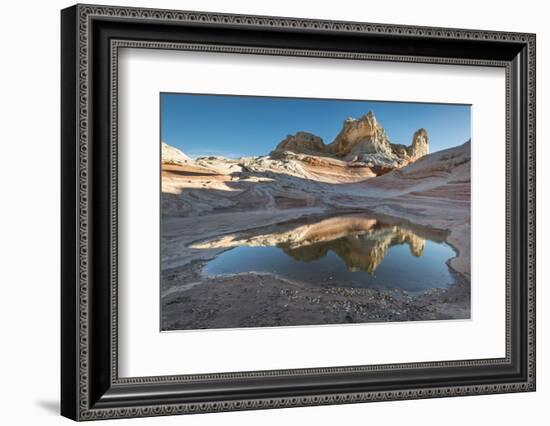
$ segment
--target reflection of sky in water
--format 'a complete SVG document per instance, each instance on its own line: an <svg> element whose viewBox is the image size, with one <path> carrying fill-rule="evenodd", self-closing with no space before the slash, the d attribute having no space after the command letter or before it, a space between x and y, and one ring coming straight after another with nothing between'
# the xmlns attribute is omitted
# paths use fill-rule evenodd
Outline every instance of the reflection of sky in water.
<svg viewBox="0 0 550 426"><path fill-rule="evenodd" d="M420 256L414 256L408 244L397 244L390 247L381 255L381 260L370 273L355 267L348 268L341 257L355 259L362 255L361 251L354 251L353 247L344 254L340 251L340 257L331 248L331 244L338 248L339 241L337 240L327 246L326 254L312 260L298 260L278 247L257 247L241 246L225 251L206 265L205 273L215 275L249 272L269 272L293 280L300 281L315 285L325 285L342 287L396 288L412 292L417 292L432 288L446 288L452 283L453 279L445 262L456 255L451 247L444 243L439 243L427 240ZM307 246L300 251L308 250Z"/></svg>

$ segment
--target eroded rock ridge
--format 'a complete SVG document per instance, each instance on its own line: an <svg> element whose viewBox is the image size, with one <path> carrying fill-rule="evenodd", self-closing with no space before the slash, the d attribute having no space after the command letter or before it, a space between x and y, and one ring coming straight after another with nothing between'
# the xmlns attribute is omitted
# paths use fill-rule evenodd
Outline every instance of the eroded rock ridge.
<svg viewBox="0 0 550 426"><path fill-rule="evenodd" d="M307 132L298 132L293 135L288 135L284 140L280 142L270 156L276 158L288 157L289 153L307 155L334 157L348 162L350 167L371 167L376 175L383 174L394 169L402 167L413 162L429 153L429 142L427 130L420 128L413 134L411 145L397 144L391 143L385 130L376 118L372 111L370 111L359 119L349 118L344 121L341 131L331 143L325 144L321 137Z"/></svg>

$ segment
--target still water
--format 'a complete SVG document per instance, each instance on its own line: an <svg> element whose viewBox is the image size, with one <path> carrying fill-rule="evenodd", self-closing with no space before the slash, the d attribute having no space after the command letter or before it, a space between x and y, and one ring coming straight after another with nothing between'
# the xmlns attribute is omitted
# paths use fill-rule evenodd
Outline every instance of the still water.
<svg viewBox="0 0 550 426"><path fill-rule="evenodd" d="M445 262L456 256L452 248L444 242L444 235L429 229L392 220L386 221L364 215L344 215L334 217L284 223L251 232L226 236L201 245L205 248L227 248L222 253L207 263L203 272L210 275L219 275L252 272L271 273L295 281L299 281L309 285L343 287L395 288L414 293L433 288L446 288L454 281Z"/></svg>

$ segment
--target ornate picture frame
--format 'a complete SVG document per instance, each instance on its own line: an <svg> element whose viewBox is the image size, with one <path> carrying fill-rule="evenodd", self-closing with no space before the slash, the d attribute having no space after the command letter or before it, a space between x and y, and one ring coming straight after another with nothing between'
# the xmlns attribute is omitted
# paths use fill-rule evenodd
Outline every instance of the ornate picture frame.
<svg viewBox="0 0 550 426"><path fill-rule="evenodd" d="M535 390L535 34L347 22L89 5L77 5L61 11L62 89L61 155L62 163L62 230L61 335L62 339L61 414L74 420L85 420L288 407L531 391ZM506 177L506 250L506 354L503 358L365 365L166 376L120 377L118 350L118 215L117 129L118 51L125 48L184 50L263 55L496 67L506 70Z"/></svg>

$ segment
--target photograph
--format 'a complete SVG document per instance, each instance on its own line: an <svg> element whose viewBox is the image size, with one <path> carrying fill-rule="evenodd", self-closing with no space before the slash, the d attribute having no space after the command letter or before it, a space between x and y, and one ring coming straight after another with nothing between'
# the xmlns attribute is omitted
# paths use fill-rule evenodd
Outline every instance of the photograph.
<svg viewBox="0 0 550 426"><path fill-rule="evenodd" d="M471 105L370 100L323 99L177 93L160 93L160 105L160 331L206 329L324 325L470 319Z"/></svg>

